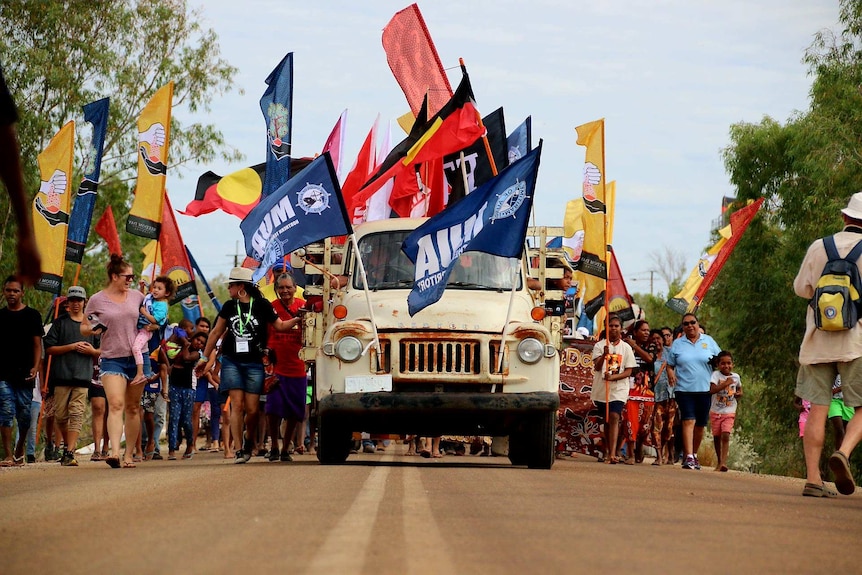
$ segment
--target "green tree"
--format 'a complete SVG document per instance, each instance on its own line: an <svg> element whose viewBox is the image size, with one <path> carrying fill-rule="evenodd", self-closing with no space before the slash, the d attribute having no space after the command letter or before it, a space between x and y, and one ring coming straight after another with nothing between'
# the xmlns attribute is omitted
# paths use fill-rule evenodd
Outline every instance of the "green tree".
<svg viewBox="0 0 862 575"><path fill-rule="evenodd" d="M0 5L0 62L21 116L18 128L27 185L32 190L38 189L37 155L65 122L75 119L79 142L85 134L82 105L108 95L111 103L98 199L94 214L97 218L108 204L113 207L125 253L139 269L143 239L125 233L124 225L131 203L136 171L137 116L158 88L170 81L175 82L168 177L181 177L181 167L191 162L206 162L218 157L231 161L241 160L241 153L228 147L220 131L212 124L182 121L176 113L208 111L213 98L232 89L235 69L221 58L216 33L201 26L199 11L189 9L185 0L118 0L110 3L87 0L4 0ZM104 251L97 235L92 232L79 283L91 290L99 289L104 281ZM0 219L3 223L0 255L11 253L14 230L6 194L0 195ZM13 257L0 259L0 275L13 272ZM84 145L76 144L76 165L82 165ZM67 266L64 286L70 285L75 266ZM36 300L47 301L46 294Z"/></svg>
<svg viewBox="0 0 862 575"><path fill-rule="evenodd" d="M820 31L805 56L812 80L810 108L791 117L784 125L766 116L759 124L736 124L730 128L730 144L724 151L725 165L740 200L767 198L759 218L752 223L712 288L709 303L716 317L715 332L719 343L734 351L735 361L749 379L758 383L753 396L746 392L749 413L742 407L743 420L750 428L757 451L765 455L763 471L802 473L801 450L795 423L797 413L792 405L799 345L804 330L806 302L794 294L791 285L808 245L817 238L839 231L842 225L839 211L853 193L862 189L862 92L862 1L843 0L840 11L841 32Z"/></svg>

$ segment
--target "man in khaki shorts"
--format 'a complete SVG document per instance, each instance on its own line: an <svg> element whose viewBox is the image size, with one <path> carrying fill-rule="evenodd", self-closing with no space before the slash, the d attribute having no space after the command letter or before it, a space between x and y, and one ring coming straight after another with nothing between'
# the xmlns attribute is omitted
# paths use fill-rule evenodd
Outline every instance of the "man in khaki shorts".
<svg viewBox="0 0 862 575"><path fill-rule="evenodd" d="M49 379L54 386L55 409L55 418L63 439L65 449L60 461L62 466L78 466L74 455L86 408L88 391L93 372L93 360L99 356L97 335L82 336L80 328L84 315L83 311L86 295L84 288L79 286L71 286L67 293L68 314L56 319L43 340L47 355L51 356L51 365Z"/></svg>
<svg viewBox="0 0 862 575"><path fill-rule="evenodd" d="M837 491L848 496L855 492L855 484L848 461L849 456L862 437L862 417L859 412L862 405L862 327L858 323L850 329L842 331L823 331L815 327L814 309L807 305L806 328L799 352L800 367L797 378L796 395L812 403L803 439L807 481L803 491L803 496L824 497L836 497L836 492L822 482L819 463L824 441L826 419L832 397L832 386L837 374L841 376L845 403L856 411L850 421L841 447L830 456L829 466L834 475ZM828 259L823 240L818 238L809 248L794 281L794 290L797 295L810 300ZM845 228L833 236L838 254L844 258L862 239L862 191L852 196L847 207L842 211Z"/></svg>

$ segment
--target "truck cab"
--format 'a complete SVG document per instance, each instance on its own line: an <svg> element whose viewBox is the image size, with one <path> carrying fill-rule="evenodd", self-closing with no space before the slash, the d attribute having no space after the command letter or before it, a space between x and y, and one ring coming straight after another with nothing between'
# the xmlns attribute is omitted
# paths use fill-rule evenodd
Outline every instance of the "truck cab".
<svg viewBox="0 0 862 575"><path fill-rule="evenodd" d="M529 266L525 256L519 261L478 252L465 252L455 264L442 299L410 317L406 300L413 286L414 266L401 250L403 239L426 220L401 218L365 223L355 229L356 243L346 245L340 264L342 288L329 294L319 314L306 320L306 340L314 345L313 381L318 422L318 459L325 464L343 463L349 455L352 431L388 434L509 436L509 457L513 464L546 469L553 465L560 362L553 335L544 324L544 308L536 304L525 283ZM366 270L365 280L359 270L358 257Z"/></svg>

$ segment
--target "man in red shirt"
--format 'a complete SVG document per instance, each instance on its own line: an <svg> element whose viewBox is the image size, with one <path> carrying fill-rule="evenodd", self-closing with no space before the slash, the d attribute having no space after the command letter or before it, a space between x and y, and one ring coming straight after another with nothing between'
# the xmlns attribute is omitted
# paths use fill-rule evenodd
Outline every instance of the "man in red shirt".
<svg viewBox="0 0 862 575"><path fill-rule="evenodd" d="M291 273L282 273L276 279L276 293L278 297L273 303L273 307L279 318L294 325L288 332L278 332L270 324L268 344L275 358L274 369L278 382L268 393L265 409L272 442L272 447L268 457L270 461L293 461L289 451L289 445L297 427L305 418L307 379L305 361L299 356L302 346L302 311L306 301L296 297L296 283ZM278 442L281 420L287 420L281 451Z"/></svg>

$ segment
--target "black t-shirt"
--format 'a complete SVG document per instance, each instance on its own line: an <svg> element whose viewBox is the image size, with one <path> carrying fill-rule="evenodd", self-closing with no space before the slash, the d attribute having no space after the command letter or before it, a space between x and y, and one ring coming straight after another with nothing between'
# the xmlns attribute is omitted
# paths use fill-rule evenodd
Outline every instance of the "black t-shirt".
<svg viewBox="0 0 862 575"><path fill-rule="evenodd" d="M193 387L192 382L192 375L194 368L197 363L197 359L190 361L184 361L178 356L173 363L169 378L170 385L171 387L191 389ZM199 384L207 385L205 381L199 379Z"/></svg>
<svg viewBox="0 0 862 575"><path fill-rule="evenodd" d="M14 387L33 387L35 380L27 378L31 369L35 363L33 337L41 337L43 333L42 322L39 314L35 309L26 306L20 311L10 311L7 307L0 309L0 380L6 381Z"/></svg>
<svg viewBox="0 0 862 575"><path fill-rule="evenodd" d="M241 303L236 300L231 300L224 304L219 316L227 321L227 328L224 336L221 349L222 354L237 362L258 363L262 361L262 350L267 347L268 325L276 320L277 316L270 303L264 298L252 298L249 304Z"/></svg>

